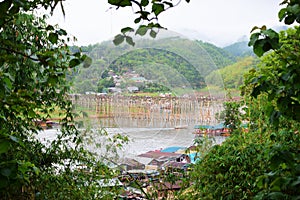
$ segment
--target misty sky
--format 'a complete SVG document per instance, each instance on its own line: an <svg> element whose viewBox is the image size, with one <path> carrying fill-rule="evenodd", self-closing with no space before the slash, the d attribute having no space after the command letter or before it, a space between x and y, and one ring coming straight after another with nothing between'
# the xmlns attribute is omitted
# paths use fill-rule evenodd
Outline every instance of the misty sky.
<svg viewBox="0 0 300 200"><path fill-rule="evenodd" d="M223 46L236 41L245 35L249 35L253 26L259 26L266 25L270 27L278 25L284 25L278 21L277 13L280 9L279 3L283 0L213 0L191 0L190 4L182 0L179 6L171 9L161 15L159 22L170 30L177 32L185 36L195 39L199 39L213 43L219 46ZM114 35L119 34L121 27L131 26L135 26L133 22L135 18L132 9L127 9L121 8L116 11L114 7L112 10L106 0L66 0L65 4L66 18L59 12L59 6L53 17L51 18L50 23L58 23L61 27L66 29L69 33L77 37L78 41L76 44L81 45L85 45L99 43L106 40L112 39Z"/></svg>

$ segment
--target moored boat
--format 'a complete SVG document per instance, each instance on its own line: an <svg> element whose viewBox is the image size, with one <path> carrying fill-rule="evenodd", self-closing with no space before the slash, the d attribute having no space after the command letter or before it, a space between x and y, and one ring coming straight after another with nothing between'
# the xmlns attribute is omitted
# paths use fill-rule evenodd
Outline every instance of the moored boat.
<svg viewBox="0 0 300 200"><path fill-rule="evenodd" d="M188 125L179 125L174 127L176 129L187 129L188 127Z"/></svg>

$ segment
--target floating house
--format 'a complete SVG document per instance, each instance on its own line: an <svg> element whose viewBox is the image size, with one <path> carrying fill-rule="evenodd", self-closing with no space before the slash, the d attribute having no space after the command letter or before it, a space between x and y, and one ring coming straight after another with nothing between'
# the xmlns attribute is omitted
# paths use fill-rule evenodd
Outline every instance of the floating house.
<svg viewBox="0 0 300 200"><path fill-rule="evenodd" d="M195 129L194 133L199 136L205 136L203 135L212 136L230 136L230 130L228 125L224 125L224 123L219 123L221 124L213 125L214 126L208 125L195 125L194 128ZM241 127L243 132L248 132L248 124L246 123L242 123L240 127Z"/></svg>
<svg viewBox="0 0 300 200"><path fill-rule="evenodd" d="M213 125L195 125L194 128L195 129L194 134L198 135L199 136L223 136L228 136L230 134L230 130L228 126L226 126L222 123L212 126Z"/></svg>

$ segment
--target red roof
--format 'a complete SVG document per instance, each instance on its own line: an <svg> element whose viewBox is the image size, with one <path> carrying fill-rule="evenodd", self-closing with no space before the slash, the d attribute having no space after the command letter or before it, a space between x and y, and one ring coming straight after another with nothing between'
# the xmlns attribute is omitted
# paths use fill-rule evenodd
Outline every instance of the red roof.
<svg viewBox="0 0 300 200"><path fill-rule="evenodd" d="M154 158L156 159L162 157L177 157L181 155L182 154L172 153L157 151L151 151L144 153L137 156L149 158Z"/></svg>

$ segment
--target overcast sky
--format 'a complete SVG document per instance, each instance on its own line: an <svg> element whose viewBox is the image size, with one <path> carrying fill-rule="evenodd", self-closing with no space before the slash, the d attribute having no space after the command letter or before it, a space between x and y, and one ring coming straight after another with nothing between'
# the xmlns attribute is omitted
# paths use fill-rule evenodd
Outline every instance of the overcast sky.
<svg viewBox="0 0 300 200"><path fill-rule="evenodd" d="M179 6L171 9L161 15L159 22L170 30L177 32L185 36L214 43L218 46L223 46L234 42L244 36L249 34L253 26L259 26L266 25L270 27L283 24L278 22L277 14L280 9L279 3L283 0L203 0L192 0L189 4L182 0ZM135 19L132 9L128 9L120 8L119 10L111 9L106 0L67 0L64 4L66 14L65 19L59 11L59 6L50 21L50 23L57 23L63 28L73 35L77 37L78 41L76 44L81 45L85 45L99 43L106 40L112 39L114 35L119 34L121 27L134 26L133 20Z"/></svg>

